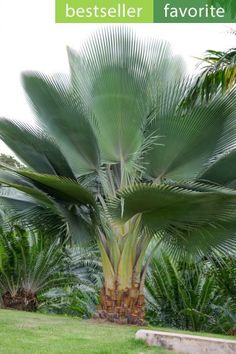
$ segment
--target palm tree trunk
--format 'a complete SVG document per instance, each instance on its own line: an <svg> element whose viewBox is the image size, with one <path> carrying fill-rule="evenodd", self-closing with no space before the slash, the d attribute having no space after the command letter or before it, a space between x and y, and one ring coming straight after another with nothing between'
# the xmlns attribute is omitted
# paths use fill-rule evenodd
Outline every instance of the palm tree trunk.
<svg viewBox="0 0 236 354"><path fill-rule="evenodd" d="M23 289L19 289L15 294L13 294L9 291L3 294L2 298L3 302L3 307L7 309L13 309L23 311L27 311L32 312L36 311L38 307L38 303L36 294L28 290Z"/></svg>
<svg viewBox="0 0 236 354"><path fill-rule="evenodd" d="M96 317L120 324L124 324L143 325L145 312L144 311L144 297L143 293L140 288L134 286L129 289L123 290L118 290L117 286L113 289L107 289L104 287L101 292L100 303Z"/></svg>

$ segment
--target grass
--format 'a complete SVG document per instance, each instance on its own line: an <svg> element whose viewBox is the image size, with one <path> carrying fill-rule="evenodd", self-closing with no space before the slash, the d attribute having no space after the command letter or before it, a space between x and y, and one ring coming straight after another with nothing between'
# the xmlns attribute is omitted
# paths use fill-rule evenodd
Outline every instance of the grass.
<svg viewBox="0 0 236 354"><path fill-rule="evenodd" d="M135 341L134 337L136 332L139 328L132 326L121 326L110 324L100 324L91 320L87 321L74 318L70 318L62 316L38 314L4 310L0 310L0 354L59 354L64 353L69 354L73 353L86 354L153 354L151 353L161 354L174 353L163 349L155 347L151 348L146 346L143 342ZM192 334L232 339L236 339L236 337L225 336L202 333L196 333L160 328L149 327L149 329L153 329L172 332Z"/></svg>
<svg viewBox="0 0 236 354"><path fill-rule="evenodd" d="M170 352L160 348L149 348L143 342L137 341L134 338L137 329L136 327L120 326L109 324L99 324L93 321L88 321L65 317L12 311L0 310L0 354L59 354L63 353L70 354L74 353L85 354L149 354L153 353L160 354L166 354Z"/></svg>

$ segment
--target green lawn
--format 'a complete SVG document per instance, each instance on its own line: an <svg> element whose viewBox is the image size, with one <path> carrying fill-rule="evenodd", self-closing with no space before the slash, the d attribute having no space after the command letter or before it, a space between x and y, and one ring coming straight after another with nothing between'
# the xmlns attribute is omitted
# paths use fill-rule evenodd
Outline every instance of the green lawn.
<svg viewBox="0 0 236 354"><path fill-rule="evenodd" d="M11 311L0 310L0 353L5 354L36 354L40 353L45 354L75 353L82 354L149 354L153 353L160 354L166 354L170 352L160 348L149 348L144 343L135 341L134 337L136 332L139 328L132 326L120 326L109 324L99 324L93 321L80 320L76 318L69 318L61 316L51 316L39 314ZM227 337L231 339L236 337Z"/></svg>
<svg viewBox="0 0 236 354"><path fill-rule="evenodd" d="M0 310L0 353L3 354L54 354L69 353L88 354L150 354L148 353L166 354L171 352L157 348L148 348L144 343L135 341L134 337L137 330L136 327L121 326L106 324L98 324L92 321L87 321L59 316L52 316L30 313L12 311Z"/></svg>

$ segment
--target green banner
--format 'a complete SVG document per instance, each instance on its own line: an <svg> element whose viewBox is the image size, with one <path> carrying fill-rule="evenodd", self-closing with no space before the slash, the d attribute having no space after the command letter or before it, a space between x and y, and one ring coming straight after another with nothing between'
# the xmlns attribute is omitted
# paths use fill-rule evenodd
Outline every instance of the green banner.
<svg viewBox="0 0 236 354"><path fill-rule="evenodd" d="M56 22L59 23L155 23L236 23L236 0L56 0Z"/></svg>
<svg viewBox="0 0 236 354"><path fill-rule="evenodd" d="M121 1L113 0L56 0L56 22L59 23L152 23L154 18L154 11L153 0L119 0Z"/></svg>
<svg viewBox="0 0 236 354"><path fill-rule="evenodd" d="M236 23L236 0L154 0L154 22L159 23Z"/></svg>

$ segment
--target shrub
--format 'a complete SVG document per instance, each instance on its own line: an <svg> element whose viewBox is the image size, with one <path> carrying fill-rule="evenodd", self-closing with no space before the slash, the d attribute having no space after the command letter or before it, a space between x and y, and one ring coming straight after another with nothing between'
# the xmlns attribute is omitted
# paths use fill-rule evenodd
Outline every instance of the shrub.
<svg viewBox="0 0 236 354"><path fill-rule="evenodd" d="M152 324L196 331L204 331L229 333L235 327L236 321L236 317L234 314L235 301L231 293L226 285L227 279L225 275L222 278L222 272L227 273L228 279L232 276L231 264L232 260L226 259L229 263L228 269L218 262L218 268L216 268L216 263L208 260L202 260L196 263L189 261L175 261L170 257L163 253L158 259L154 259L149 269L146 284L147 318Z"/></svg>

